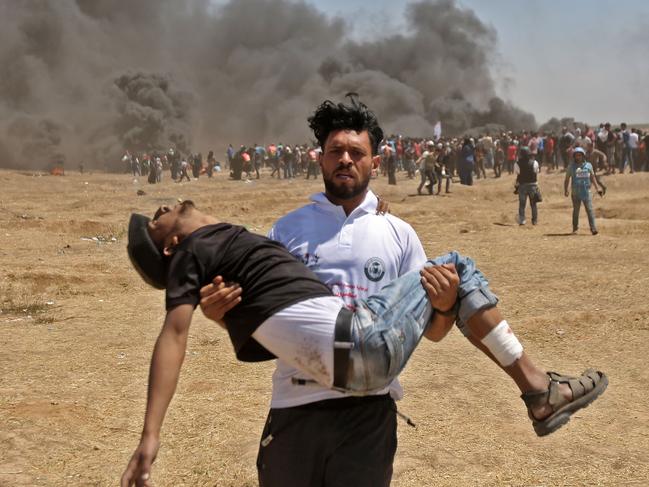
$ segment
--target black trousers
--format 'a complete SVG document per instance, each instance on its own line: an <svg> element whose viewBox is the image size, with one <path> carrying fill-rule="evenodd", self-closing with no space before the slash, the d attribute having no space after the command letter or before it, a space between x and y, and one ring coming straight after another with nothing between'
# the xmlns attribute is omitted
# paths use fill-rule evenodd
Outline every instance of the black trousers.
<svg viewBox="0 0 649 487"><path fill-rule="evenodd" d="M389 395L379 396L353 397L327 400L296 407L270 410L263 432L257 460L259 487L389 487L392 475L392 465L397 446L396 425L396 407Z"/></svg>

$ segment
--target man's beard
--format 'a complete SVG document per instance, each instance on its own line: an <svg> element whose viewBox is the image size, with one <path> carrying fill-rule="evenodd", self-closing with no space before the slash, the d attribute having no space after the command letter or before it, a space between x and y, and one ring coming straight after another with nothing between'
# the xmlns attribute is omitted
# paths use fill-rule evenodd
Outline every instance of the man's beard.
<svg viewBox="0 0 649 487"><path fill-rule="evenodd" d="M364 193L368 187L370 179L369 174L364 180L360 180L355 184L351 186L346 185L338 187L332 179L323 178L326 191L325 192L338 199L345 200L351 199Z"/></svg>

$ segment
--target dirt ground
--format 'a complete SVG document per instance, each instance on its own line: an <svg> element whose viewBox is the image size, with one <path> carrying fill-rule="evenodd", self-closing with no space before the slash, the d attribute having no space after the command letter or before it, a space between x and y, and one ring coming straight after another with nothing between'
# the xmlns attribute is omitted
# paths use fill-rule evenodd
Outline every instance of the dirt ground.
<svg viewBox="0 0 649 487"><path fill-rule="evenodd" d="M390 202L392 212L412 224L431 257L453 249L474 257L501 298L500 306L529 353L542 367L574 374L591 365L603 369L611 378L607 393L558 432L540 440L534 434L514 385L499 369L469 345L456 329L442 343L423 342L401 377L407 395L398 407L418 425L413 429L400 420L393 486L646 486L649 481L649 410L648 404L649 305L645 296L649 285L649 174L607 176L608 194L594 201L601 235L591 236L583 213L580 234L571 236L571 204L562 194L563 175L541 175L545 200L540 206L540 225L520 227L514 221L517 205L510 176L479 182L472 188L453 185L452 194L440 197L416 196L416 183L400 176L398 186L389 188L383 179L371 183ZM0 170L0 486L115 485L138 441L142 424L149 358L164 315L164 293L148 288L130 266L125 249L127 220L132 210L151 214L160 205L191 197L201 209L264 234L276 218L308 201L308 195L322 189L322 181L272 180L265 173L261 182L231 182L224 175L177 185L168 179L153 187L125 175L75 174L58 177ZM255 456L270 396L272 363L248 364L236 362L227 334L196 313L179 386L163 429L162 446L153 473L158 486L256 486Z"/></svg>

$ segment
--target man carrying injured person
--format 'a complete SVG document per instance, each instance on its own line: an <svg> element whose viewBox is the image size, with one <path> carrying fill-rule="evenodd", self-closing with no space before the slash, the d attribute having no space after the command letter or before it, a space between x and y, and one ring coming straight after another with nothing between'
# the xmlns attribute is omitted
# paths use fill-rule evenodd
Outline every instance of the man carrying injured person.
<svg viewBox="0 0 649 487"><path fill-rule="evenodd" d="M423 335L435 341L442 340L455 321L470 340L500 366L515 382L522 394L536 433L541 436L551 433L566 423L574 412L588 405L604 391L608 382L604 373L589 369L580 377L566 377L539 369L527 355L496 306L498 299L490 290L486 280L471 260L453 252L426 263L443 270L442 299L438 299L433 307L419 272L408 273L384 287L380 293L358 302L353 312L279 243L248 232L242 227L222 222L197 210L192 202L186 201L172 208L160 207L152 219L136 214L130 217L128 250L131 261L145 281L157 288L166 289L166 318L153 352L143 433L139 444L122 477L122 486L149 485L151 465L157 454L161 425L178 380L192 315L200 300L200 289L219 274L224 280L238 282L243 290L240 303L225 314L224 320L238 359L245 361L261 361L278 357L300 370L324 386L361 395L384 387L399 374ZM368 133L360 128L351 130L363 138L374 156L378 151Z"/></svg>
<svg viewBox="0 0 649 487"><path fill-rule="evenodd" d="M541 371L532 362L496 307L497 299L473 261L454 252L429 261L430 266L447 264L451 278L457 285L457 297L448 310L433 310L418 272L411 272L385 286L380 293L360 302L354 313L279 243L248 232L242 227L222 222L197 210L191 202L186 201L172 208L161 207L151 220L143 215L133 214L129 226L129 256L141 276L154 287L166 289L167 314L152 357L145 422L141 442L124 474L122 484L127 486L148 476L151 464L159 445L160 428L168 405L174 393L185 352L189 327L194 310L200 299L200 289L216 275L239 282L244 290L239 304L226 314L224 320L238 359L245 361L260 361L280 357L327 387L362 394L384 387L400 373L423 335L438 341L444 337L456 319L461 327L466 326L479 341L478 345L510 375L521 391L537 434L541 436L551 433L567 422L573 413L596 399L606 388L607 378L603 373L589 369L579 378L570 378ZM451 315L451 319L435 319L436 315Z"/></svg>

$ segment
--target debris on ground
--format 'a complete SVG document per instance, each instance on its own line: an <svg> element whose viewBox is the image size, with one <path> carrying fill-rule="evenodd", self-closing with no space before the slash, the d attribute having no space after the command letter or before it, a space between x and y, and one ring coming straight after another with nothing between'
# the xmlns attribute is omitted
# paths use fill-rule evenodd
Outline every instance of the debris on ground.
<svg viewBox="0 0 649 487"><path fill-rule="evenodd" d="M85 241L89 241L94 242L98 244L106 244L115 243L119 240L114 236L111 235L107 236L99 235L91 237L83 236L79 240Z"/></svg>

